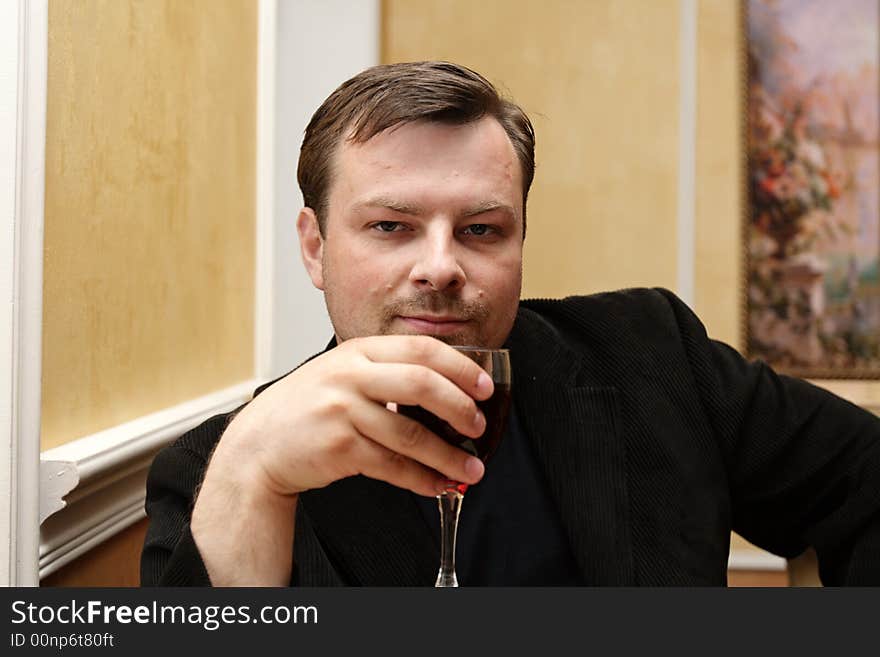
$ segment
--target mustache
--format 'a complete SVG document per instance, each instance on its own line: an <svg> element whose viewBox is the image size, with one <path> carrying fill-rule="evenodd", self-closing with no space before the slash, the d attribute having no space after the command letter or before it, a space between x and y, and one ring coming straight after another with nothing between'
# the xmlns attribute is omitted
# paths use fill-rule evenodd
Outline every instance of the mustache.
<svg viewBox="0 0 880 657"><path fill-rule="evenodd" d="M464 301L460 297L438 292L427 292L417 294L407 298L391 302L384 309L385 320L389 321L396 316L405 315L403 316L425 313L440 315L451 315L464 320L485 320L489 314L489 309L479 301Z"/></svg>

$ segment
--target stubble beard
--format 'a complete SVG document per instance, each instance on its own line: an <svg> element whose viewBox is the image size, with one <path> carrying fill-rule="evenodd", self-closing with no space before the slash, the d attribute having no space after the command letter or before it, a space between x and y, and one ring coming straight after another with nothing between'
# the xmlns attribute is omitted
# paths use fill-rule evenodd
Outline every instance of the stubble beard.
<svg viewBox="0 0 880 657"><path fill-rule="evenodd" d="M435 338L447 344L454 345L486 347L490 338L487 332L491 313L486 305L478 301L464 301L456 294L437 292L428 292L414 295L406 299L391 302L383 308L380 320L380 335L400 334L399 330L394 327L395 320L403 316L412 316L422 314L452 316L468 321L468 329L447 335L431 335Z"/></svg>

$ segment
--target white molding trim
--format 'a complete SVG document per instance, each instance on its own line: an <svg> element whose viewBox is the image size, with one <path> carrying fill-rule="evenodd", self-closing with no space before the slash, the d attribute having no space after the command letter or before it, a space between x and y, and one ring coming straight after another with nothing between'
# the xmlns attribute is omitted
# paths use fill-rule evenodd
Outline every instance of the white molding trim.
<svg viewBox="0 0 880 657"><path fill-rule="evenodd" d="M258 11L257 115L256 208L255 220L256 236L256 249L254 339L254 371L257 379L270 379L273 371L274 355L273 351L275 318L274 300L275 296L274 284L275 192L275 136L277 0L260 0Z"/></svg>
<svg viewBox="0 0 880 657"><path fill-rule="evenodd" d="M16 388L14 339L16 319L15 285L17 260L15 251L17 218L16 213L18 158L17 148L19 97L18 81L19 61L21 57L19 19L21 5L8 2L0 5L0 159L0 211L4 217L0 237L0 299L11 302L0 305L0 394L0 421L3 431L0 458L0 499L4 500L0 510L0 585L15 585L16 523L16 483L17 449L14 400Z"/></svg>
<svg viewBox="0 0 880 657"><path fill-rule="evenodd" d="M2 240L2 330L3 394L0 423L4 432L1 481L4 505L0 518L4 557L0 566L0 583L15 586L37 586L37 539L39 523L39 455L43 240L43 226L48 0L19 0L5 4L1 13L3 25L3 47L0 68L0 98L3 134L0 141L4 159L0 167L4 215L10 209Z"/></svg>
<svg viewBox="0 0 880 657"><path fill-rule="evenodd" d="M19 447L18 482L19 529L18 544L19 584L36 585L39 517L39 461L40 443L42 336L43 251L48 45L48 0L25 0L25 31L26 57L22 70L23 110L20 133L23 137L20 188L21 194L20 213L18 302L19 306L19 336L16 347L19 385L17 434Z"/></svg>
<svg viewBox="0 0 880 657"><path fill-rule="evenodd" d="M298 158L305 129L316 109L340 83L366 68L379 63L381 20L380 0L284 0L277 3L276 68L274 141L275 148L274 210L275 214L273 280L259 284L273 290L273 325L270 372L259 377L268 380L284 375L310 355L322 350L333 333L323 294L314 287L301 261L295 220L304 203L296 180Z"/></svg>
<svg viewBox="0 0 880 657"><path fill-rule="evenodd" d="M679 104L679 140L677 226L678 241L677 264L677 294L687 304L693 306L695 299L695 266L696 162L697 80L697 0L680 0L680 23L679 46L680 69Z"/></svg>
<svg viewBox="0 0 880 657"><path fill-rule="evenodd" d="M74 466L79 482L67 497L64 508L47 518L40 529L39 556L39 578L44 578L106 539L144 517L145 483L149 467L156 453L183 433L213 415L229 411L250 399L253 391L259 384L256 380L249 380L226 389L203 396L57 447L43 452L42 463L60 462L61 466ZM52 483L44 481L43 494L48 495Z"/></svg>

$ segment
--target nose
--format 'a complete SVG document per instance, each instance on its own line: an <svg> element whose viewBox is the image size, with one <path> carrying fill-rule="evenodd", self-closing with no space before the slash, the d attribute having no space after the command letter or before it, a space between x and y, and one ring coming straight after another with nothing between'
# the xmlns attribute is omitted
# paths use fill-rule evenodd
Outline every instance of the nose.
<svg viewBox="0 0 880 657"><path fill-rule="evenodd" d="M466 280L466 275L456 254L454 236L449 232L439 228L429 232L422 244L422 249L417 260L410 273L410 281L417 287L423 290L444 291L461 290Z"/></svg>

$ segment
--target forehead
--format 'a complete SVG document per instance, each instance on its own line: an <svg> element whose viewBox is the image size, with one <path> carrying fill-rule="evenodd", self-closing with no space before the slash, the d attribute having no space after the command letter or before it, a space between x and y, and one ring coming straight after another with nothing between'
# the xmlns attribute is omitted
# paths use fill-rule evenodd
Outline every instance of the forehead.
<svg viewBox="0 0 880 657"><path fill-rule="evenodd" d="M416 194L422 197L465 196L503 202L521 210L522 200L522 173L514 148L500 123L492 117L485 117L477 121L461 125L422 121L403 124L382 132L363 143L343 142L337 152L333 182L330 192L331 203L353 203L366 194L409 195Z"/></svg>

